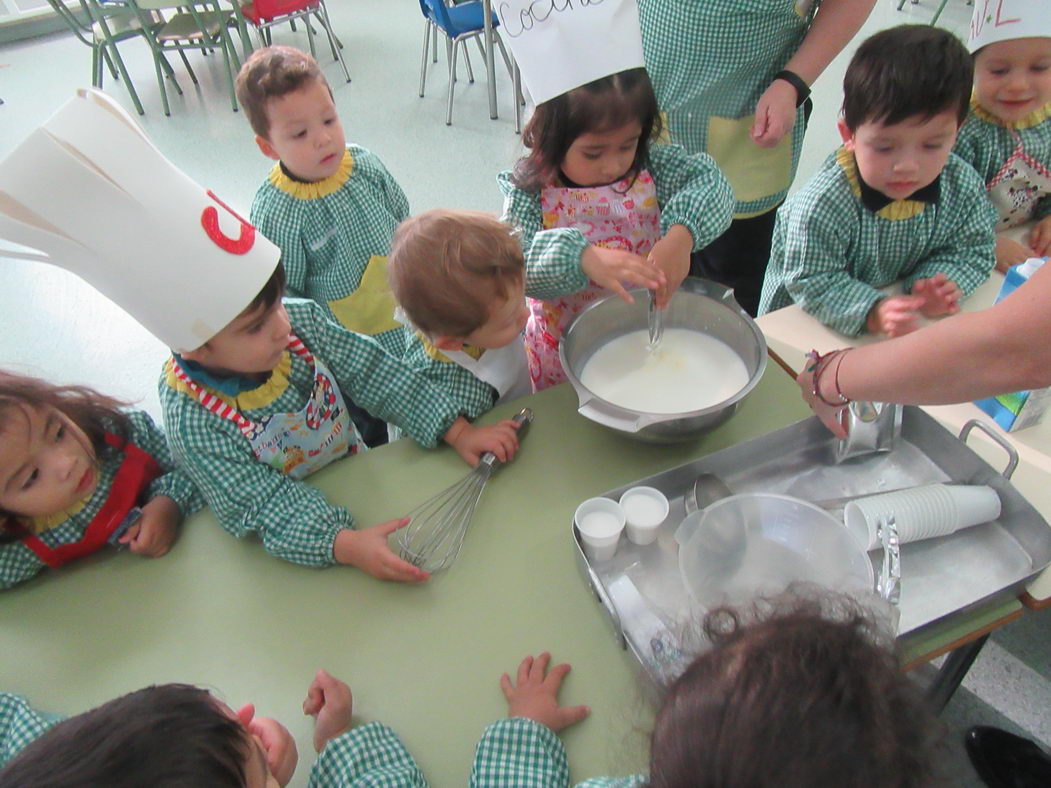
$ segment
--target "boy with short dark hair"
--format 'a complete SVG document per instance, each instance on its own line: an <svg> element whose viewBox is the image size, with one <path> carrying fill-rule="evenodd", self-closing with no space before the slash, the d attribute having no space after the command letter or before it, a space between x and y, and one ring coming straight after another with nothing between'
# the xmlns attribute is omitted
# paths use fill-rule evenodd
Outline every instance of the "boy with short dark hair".
<svg viewBox="0 0 1051 788"><path fill-rule="evenodd" d="M510 226L488 214L468 211L432 210L407 220L396 231L391 250L388 273L392 291L415 331L409 338L404 362L448 393L461 406L468 420L478 417L500 401L530 393L531 387L522 335L529 313L524 297L525 271L523 251Z"/></svg>
<svg viewBox="0 0 1051 788"><path fill-rule="evenodd" d="M761 297L760 315L795 303L833 329L852 337L866 332L896 336L919 328L921 318L956 313L961 299L971 294L987 277L993 265L993 220L981 180L970 166L951 153L958 130L967 113L973 72L970 57L962 43L947 31L925 25L902 25L876 34L861 44L847 69L840 132L844 144L778 212L771 257ZM905 295L886 295L881 289L902 278Z"/></svg>
<svg viewBox="0 0 1051 788"><path fill-rule="evenodd" d="M333 319L351 330L374 337L387 352L400 357L405 349L405 329L394 317L394 302L386 281L386 258L395 226L410 213L404 192L376 155L359 146L347 143L329 85L312 57L289 46L273 46L254 51L237 76L236 93L256 136L255 141L262 153L277 162L254 198L249 220L282 251L289 296L315 299ZM356 414L354 404L348 403L368 446L386 442L386 425L366 412Z"/></svg>

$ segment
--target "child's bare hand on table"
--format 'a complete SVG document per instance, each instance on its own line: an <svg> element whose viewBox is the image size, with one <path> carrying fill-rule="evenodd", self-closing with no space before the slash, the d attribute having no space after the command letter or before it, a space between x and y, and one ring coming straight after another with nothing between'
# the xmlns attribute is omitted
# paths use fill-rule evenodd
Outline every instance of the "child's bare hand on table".
<svg viewBox="0 0 1051 788"><path fill-rule="evenodd" d="M1017 241L1004 237L997 237L995 244L996 270L1005 273L1008 268L1021 263L1035 254L1034 250ZM1048 232L1051 233L1051 227ZM1034 231L1038 228L1034 227Z"/></svg>
<svg viewBox="0 0 1051 788"><path fill-rule="evenodd" d="M178 506L172 499L158 494L141 508L141 515L118 540L120 544L127 546L132 553L157 558L166 554L175 540L182 514Z"/></svg>
<svg viewBox="0 0 1051 788"><path fill-rule="evenodd" d="M634 303L634 299L623 285L625 284L655 290L665 285L664 273L655 270L642 256L623 250L590 245L584 251L581 258L581 269L596 284L611 290L628 303Z"/></svg>
<svg viewBox="0 0 1051 788"><path fill-rule="evenodd" d="M430 574L400 558L391 549L388 542L389 534L409 524L408 518L399 518L359 530L347 529L339 531L336 537L333 550L334 557L337 563L355 566L378 579L409 583L418 583L429 579Z"/></svg>
<svg viewBox="0 0 1051 788"><path fill-rule="evenodd" d="M890 337L900 336L920 328L920 309L925 301L924 297L900 295L881 299L871 308L866 324L867 331L874 334L885 334Z"/></svg>
<svg viewBox="0 0 1051 788"><path fill-rule="evenodd" d="M467 464L473 467L477 465L482 455L490 451L502 462L510 462L514 457L519 444L517 433L519 425L511 419L502 420L494 425L482 426L473 425L461 417L453 425L446 434L444 438Z"/></svg>
<svg viewBox="0 0 1051 788"><path fill-rule="evenodd" d="M344 682L334 677L323 669L319 669L316 674L303 703L303 713L315 717L315 726L313 740L315 750L319 753L323 750L327 742L350 729L353 709L353 697L350 687Z"/></svg>
<svg viewBox="0 0 1051 788"><path fill-rule="evenodd" d="M506 672L500 679L501 688L508 702L508 717L524 717L546 726L556 733L586 718L590 713L590 708L586 706L563 707L559 705L558 695L562 682L571 669L568 664L557 665L548 672L551 656L546 651L537 657L527 656L519 666L515 684Z"/></svg>
<svg viewBox="0 0 1051 788"><path fill-rule="evenodd" d="M920 312L927 317L956 314L960 309L959 302L962 297L962 293L956 283L948 278L945 274L939 273L931 277L918 280L913 284L911 295L924 299L924 303L920 308Z"/></svg>
<svg viewBox="0 0 1051 788"><path fill-rule="evenodd" d="M679 223L670 227L666 235L653 246L647 258L647 262L662 271L666 281L664 285L657 289L657 308L664 309L690 271L690 257L693 245L693 236L687 228Z"/></svg>
<svg viewBox="0 0 1051 788"><path fill-rule="evenodd" d="M1028 238L1028 243L1034 254L1033 256L1042 257L1051 255L1051 216L1047 216L1036 223L1031 229Z"/></svg>

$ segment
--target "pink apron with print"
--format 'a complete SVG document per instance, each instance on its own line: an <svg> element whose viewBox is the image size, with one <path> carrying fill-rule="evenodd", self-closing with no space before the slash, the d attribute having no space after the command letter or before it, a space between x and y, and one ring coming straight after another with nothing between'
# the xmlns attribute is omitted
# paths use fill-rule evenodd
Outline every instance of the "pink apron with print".
<svg viewBox="0 0 1051 788"><path fill-rule="evenodd" d="M660 238L660 213L654 181L649 172L644 170L633 181L627 178L607 186L578 188L550 187L541 191L544 229L567 227L579 229L592 245L629 251L645 256ZM525 330L525 341L533 390L538 391L565 381L558 352L560 338L571 320L589 304L612 292L591 282L584 290L553 300L529 299L530 317Z"/></svg>
<svg viewBox="0 0 1051 788"><path fill-rule="evenodd" d="M1019 139L1017 147L992 180L987 185L990 199L998 211L998 220L995 230L999 232L1024 223L1032 218L1038 201L1051 193L1051 172L1046 165L1026 154Z"/></svg>

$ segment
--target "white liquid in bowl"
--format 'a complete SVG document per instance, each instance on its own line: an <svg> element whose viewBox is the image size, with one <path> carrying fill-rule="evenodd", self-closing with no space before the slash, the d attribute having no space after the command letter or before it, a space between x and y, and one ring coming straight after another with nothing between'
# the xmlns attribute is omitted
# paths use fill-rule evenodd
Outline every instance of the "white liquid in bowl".
<svg viewBox="0 0 1051 788"><path fill-rule="evenodd" d="M659 414L691 412L719 404L736 395L749 382L749 373L742 358L727 344L713 337L691 329L671 328L665 330L661 344L656 351L650 351L647 330L640 330L617 337L598 349L586 363L581 373L581 383L604 400L630 410Z"/></svg>

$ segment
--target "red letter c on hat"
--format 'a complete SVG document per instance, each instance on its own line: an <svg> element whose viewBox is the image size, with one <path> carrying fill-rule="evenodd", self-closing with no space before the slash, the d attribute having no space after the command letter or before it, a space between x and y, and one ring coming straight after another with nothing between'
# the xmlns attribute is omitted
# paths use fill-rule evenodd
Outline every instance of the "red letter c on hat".
<svg viewBox="0 0 1051 788"><path fill-rule="evenodd" d="M214 206L205 207L201 215L201 223L207 235L215 244L228 253L241 255L246 253L254 246L255 228L241 217L215 195L212 191L208 190L207 195L238 220L241 226L240 233L237 238L232 238L226 235L219 227L218 212Z"/></svg>

